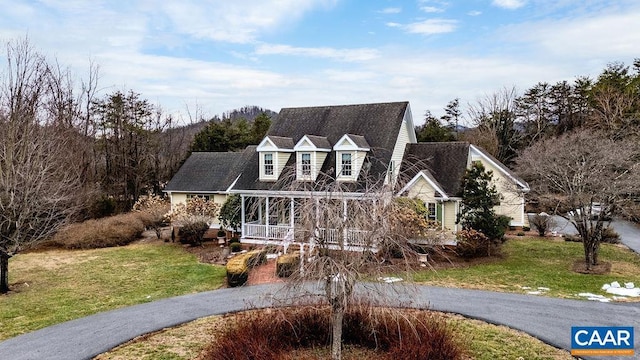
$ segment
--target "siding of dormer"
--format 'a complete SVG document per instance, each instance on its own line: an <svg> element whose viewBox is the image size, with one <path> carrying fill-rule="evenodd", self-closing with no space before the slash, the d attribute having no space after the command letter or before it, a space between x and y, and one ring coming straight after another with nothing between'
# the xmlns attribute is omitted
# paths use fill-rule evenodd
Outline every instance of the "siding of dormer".
<svg viewBox="0 0 640 360"><path fill-rule="evenodd" d="M405 151L406 145L410 143L410 141L408 124L405 114L405 118L403 121L398 134L391 158L391 162L395 165L393 171L393 179L397 178L401 162ZM392 179L388 176L390 175L388 172L385 178L385 184L388 184ZM413 131L413 129L410 130Z"/></svg>
<svg viewBox="0 0 640 360"><path fill-rule="evenodd" d="M312 172L317 175L319 171L322 167L327 157L328 153L326 152L316 152L315 155L315 169L312 169Z"/></svg>
<svg viewBox="0 0 640 360"><path fill-rule="evenodd" d="M276 178L279 178L292 153L286 152L276 152L277 162L275 167L276 171L275 170Z"/></svg>

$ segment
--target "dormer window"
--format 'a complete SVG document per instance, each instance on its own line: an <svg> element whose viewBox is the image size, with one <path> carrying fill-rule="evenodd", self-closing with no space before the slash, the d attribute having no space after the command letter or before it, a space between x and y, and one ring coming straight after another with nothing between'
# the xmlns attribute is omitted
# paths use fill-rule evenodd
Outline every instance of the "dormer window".
<svg viewBox="0 0 640 360"><path fill-rule="evenodd" d="M351 177L352 175L352 155L349 153L342 153L341 156L341 168L340 175L347 177Z"/></svg>
<svg viewBox="0 0 640 360"><path fill-rule="evenodd" d="M273 155L272 153L265 153L264 156L264 174L267 176L273 176L274 172Z"/></svg>
<svg viewBox="0 0 640 360"><path fill-rule="evenodd" d="M259 181L275 181L280 177L285 165L293 152L293 141L291 138L275 136L266 136L257 147L256 150L259 154Z"/></svg>
<svg viewBox="0 0 640 360"><path fill-rule="evenodd" d="M301 172L302 176L308 177L311 176L311 153L302 153L301 156Z"/></svg>
<svg viewBox="0 0 640 360"><path fill-rule="evenodd" d="M333 147L333 150L336 151L336 166L336 180L341 181L356 181L366 160L366 154L370 151L370 147L364 136L350 134L346 134L340 138Z"/></svg>
<svg viewBox="0 0 640 360"><path fill-rule="evenodd" d="M304 135L293 148L296 153L296 178L300 181L315 181L328 154L331 150L331 146L326 137L311 135Z"/></svg>

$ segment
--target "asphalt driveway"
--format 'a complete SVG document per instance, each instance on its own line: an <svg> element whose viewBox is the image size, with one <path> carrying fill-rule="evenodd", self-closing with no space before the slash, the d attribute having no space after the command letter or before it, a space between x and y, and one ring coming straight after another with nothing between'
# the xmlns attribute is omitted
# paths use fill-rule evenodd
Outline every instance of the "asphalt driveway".
<svg viewBox="0 0 640 360"><path fill-rule="evenodd" d="M640 225L625 220L615 219L609 224L620 236L621 242L637 253L640 253ZM555 226L550 230L563 234L576 234L577 232L574 226L565 219L559 216L553 216Z"/></svg>
<svg viewBox="0 0 640 360"><path fill-rule="evenodd" d="M69 360L78 359L89 359L137 336L207 316L284 304L303 293L297 291L292 293L280 284L260 285L225 289L170 298L102 313L59 324L0 342L0 359L26 360L51 359ZM559 299L525 295L447 288L393 284L377 285L365 284L358 287L357 292L372 292L378 298L384 295L398 305L456 313L524 331L556 347L570 349L570 326L631 326L640 330L640 304L616 304ZM307 294L315 294L319 291L310 285L307 289ZM635 350L639 351L640 336L635 336Z"/></svg>

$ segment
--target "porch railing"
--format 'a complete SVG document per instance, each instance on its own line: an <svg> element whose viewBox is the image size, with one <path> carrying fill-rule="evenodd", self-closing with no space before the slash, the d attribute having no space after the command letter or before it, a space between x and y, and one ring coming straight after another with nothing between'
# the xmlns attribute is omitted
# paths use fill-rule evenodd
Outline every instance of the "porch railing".
<svg viewBox="0 0 640 360"><path fill-rule="evenodd" d="M245 223L242 234L244 240L262 240L272 242L285 241L290 234L291 226L287 225L267 225L255 223ZM361 247L371 245L368 240L369 236L369 232L364 230L352 229L344 229L346 230L320 228L318 235L326 240L330 244L339 244L343 238L345 245L352 246L359 246ZM297 231L295 238L288 239L293 242L302 240L299 231Z"/></svg>

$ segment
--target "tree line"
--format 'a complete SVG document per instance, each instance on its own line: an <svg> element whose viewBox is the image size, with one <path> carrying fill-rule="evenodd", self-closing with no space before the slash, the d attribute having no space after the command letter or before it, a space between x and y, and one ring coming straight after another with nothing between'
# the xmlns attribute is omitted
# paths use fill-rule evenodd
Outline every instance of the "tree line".
<svg viewBox="0 0 640 360"><path fill-rule="evenodd" d="M182 126L173 114L166 114L161 106L152 104L134 91L117 91L104 95L99 94L99 65L89 62L87 77L77 80L68 68L38 52L26 38L7 42L4 46L5 65L0 74L0 293L8 291L8 258L33 244L54 234L65 222L107 215L129 210L140 196L149 193L158 194L184 161L190 150L206 150L191 144L194 137L201 130L232 124L240 130L235 134L224 132L221 139L236 139L237 134L244 142L253 143L270 124L268 116L263 115L253 128L246 120L233 120L214 118L207 122L200 118L190 120L190 126ZM260 111L253 107L229 112L230 116L240 118L244 110Z"/></svg>
<svg viewBox="0 0 640 360"><path fill-rule="evenodd" d="M529 210L562 216L573 224L584 246L586 269L590 271L598 262L598 250L612 216L622 216L640 222L640 87L640 59L635 59L632 65L616 62L608 64L596 78L579 77L572 82L562 81L552 84L541 82L520 94L513 88L505 88L486 96L469 106L466 120L474 126L461 132L457 125L462 115L458 99L449 103L445 109L445 115L438 119L427 111L425 124L416 128L418 139L422 141L442 141L465 140L482 147L503 163L510 166L531 185L531 193L527 194Z"/></svg>
<svg viewBox="0 0 640 360"><path fill-rule="evenodd" d="M618 62L609 63L596 78L581 76L572 81L560 81L554 84L540 82L520 94L515 88L504 88L489 94L469 105L465 116L461 110L459 99L452 100L445 108L445 115L437 118L427 111L425 115L425 124L416 128L419 141L440 141L465 140L481 146L503 163L511 165L523 150L542 140L581 130L597 131L614 140L636 137L640 136L640 59L636 59L631 66ZM458 125L463 119L473 127L467 129Z"/></svg>

